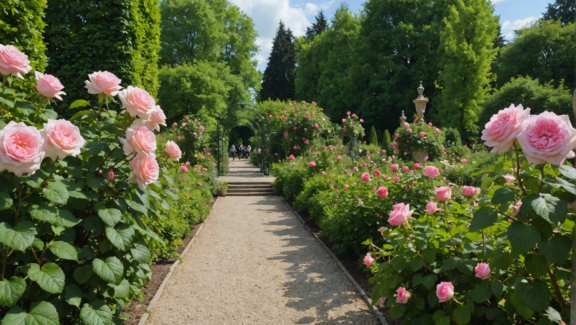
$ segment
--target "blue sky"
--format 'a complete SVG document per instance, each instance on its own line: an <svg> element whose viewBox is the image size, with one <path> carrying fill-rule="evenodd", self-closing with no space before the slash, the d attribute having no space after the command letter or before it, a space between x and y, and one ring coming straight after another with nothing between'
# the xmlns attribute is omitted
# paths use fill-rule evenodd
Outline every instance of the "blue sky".
<svg viewBox="0 0 576 325"><path fill-rule="evenodd" d="M359 12L363 7L364 0L350 0L346 1L338 0L229 0L253 18L259 37L256 42L260 47L260 52L257 58L259 62L258 69L264 71L266 67L267 61L272 45L272 41L280 19L298 36L304 35L306 28L311 25L319 11L323 10L329 21L333 18L335 10L345 1L353 12ZM495 5L495 13L501 16L502 32L509 41L513 39L513 30L517 29L538 19L552 0L489 0Z"/></svg>

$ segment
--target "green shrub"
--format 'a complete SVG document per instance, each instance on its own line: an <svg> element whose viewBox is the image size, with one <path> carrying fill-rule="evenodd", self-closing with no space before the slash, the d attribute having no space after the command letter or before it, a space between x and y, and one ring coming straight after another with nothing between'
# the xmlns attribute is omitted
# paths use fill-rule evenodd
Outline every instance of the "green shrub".
<svg viewBox="0 0 576 325"><path fill-rule="evenodd" d="M372 145L377 145L378 147L379 143L378 142L376 130L374 126L371 127L370 139L369 143Z"/></svg>
<svg viewBox="0 0 576 325"><path fill-rule="evenodd" d="M443 132L431 125L417 121L406 126L402 126L395 131L395 136L397 155L403 159L408 160L412 159L412 152L419 150L425 150L428 154L429 160L433 160L441 158L443 153L442 148L445 138ZM424 136L420 136L421 132L424 132Z"/></svg>
<svg viewBox="0 0 576 325"><path fill-rule="evenodd" d="M444 131L445 137L444 146L447 147L458 146L462 146L462 142L460 133L457 129L453 128L442 128L443 133Z"/></svg>
<svg viewBox="0 0 576 325"><path fill-rule="evenodd" d="M381 148L387 151L385 152L389 155L391 155L393 151L391 145L390 145L392 141L391 140L389 131L386 129L383 136L382 140L382 144Z"/></svg>

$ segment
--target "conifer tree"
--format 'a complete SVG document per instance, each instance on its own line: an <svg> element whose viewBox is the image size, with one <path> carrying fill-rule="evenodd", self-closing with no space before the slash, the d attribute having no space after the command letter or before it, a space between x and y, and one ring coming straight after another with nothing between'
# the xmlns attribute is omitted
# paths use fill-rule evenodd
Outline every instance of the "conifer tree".
<svg viewBox="0 0 576 325"><path fill-rule="evenodd" d="M323 11L320 11L319 15L314 18L316 18L316 22L312 24L312 26L307 28L306 37L307 41L309 42L313 41L315 37L319 35L328 29L328 23L323 13Z"/></svg>
<svg viewBox="0 0 576 325"><path fill-rule="evenodd" d="M273 46L269 58L268 64L263 76L262 88L260 94L260 100L289 100L295 98L295 93L294 74L296 66L296 59L294 41L294 37L290 29L286 29L284 23L281 21L276 35L273 42Z"/></svg>
<svg viewBox="0 0 576 325"><path fill-rule="evenodd" d="M547 11L543 15L543 20L560 20L563 25L566 25L576 20L576 3L572 0L556 0L554 4L548 4Z"/></svg>
<svg viewBox="0 0 576 325"><path fill-rule="evenodd" d="M392 155L391 139L389 131L386 129L382 138L382 149L385 150L387 155Z"/></svg>
<svg viewBox="0 0 576 325"><path fill-rule="evenodd" d="M370 145L379 145L378 141L377 136L376 130L374 126L371 127L370 138Z"/></svg>

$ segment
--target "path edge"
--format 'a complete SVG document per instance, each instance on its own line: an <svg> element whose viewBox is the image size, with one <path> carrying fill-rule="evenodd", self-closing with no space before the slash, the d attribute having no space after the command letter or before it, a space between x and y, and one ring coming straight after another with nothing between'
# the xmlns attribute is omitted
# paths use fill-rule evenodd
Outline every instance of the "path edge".
<svg viewBox="0 0 576 325"><path fill-rule="evenodd" d="M147 307L148 312L144 312L141 317L137 325L145 325L146 322L152 311L155 304L160 298L167 283L176 267L180 264L180 259L177 259L174 263L170 268L164 279ZM190 241L183 251L181 255L181 259L183 259L192 245L195 239L200 233L205 223L204 221L200 226L194 237ZM214 209L219 200L220 197L218 196L210 212L209 216Z"/></svg>
<svg viewBox="0 0 576 325"><path fill-rule="evenodd" d="M320 239L304 221L297 211L296 212L282 196L283 201L290 211L296 215L301 222L316 239L324 248L330 255L347 277L361 295L364 301L369 308L373 310L376 315L379 319L382 325L388 325L387 321L381 313L376 307L372 305L371 300L366 293L355 280L346 269L341 262L335 255ZM138 325L143 325L142 323Z"/></svg>

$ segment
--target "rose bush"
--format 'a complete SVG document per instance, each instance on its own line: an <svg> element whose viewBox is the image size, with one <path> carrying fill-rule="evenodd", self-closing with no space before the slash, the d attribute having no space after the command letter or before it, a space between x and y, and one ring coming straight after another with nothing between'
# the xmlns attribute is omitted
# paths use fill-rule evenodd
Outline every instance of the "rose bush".
<svg viewBox="0 0 576 325"><path fill-rule="evenodd" d="M413 151L424 150L427 154L427 160L435 160L442 157L442 153L445 148L443 147L444 137L444 133L438 128L433 126L432 123L425 123L417 120L413 123L407 123L396 130L392 140L393 154L398 156L405 160L411 160Z"/></svg>

